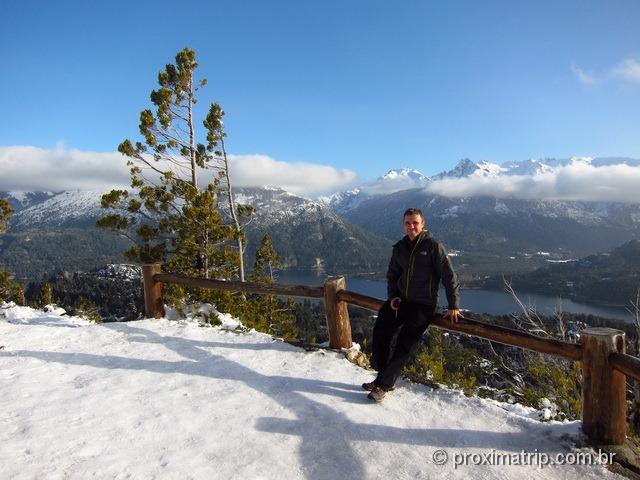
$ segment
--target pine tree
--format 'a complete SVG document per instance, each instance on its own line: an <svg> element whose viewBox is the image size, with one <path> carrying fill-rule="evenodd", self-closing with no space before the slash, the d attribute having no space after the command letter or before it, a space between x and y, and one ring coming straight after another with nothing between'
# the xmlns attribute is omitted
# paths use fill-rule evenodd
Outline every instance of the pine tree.
<svg viewBox="0 0 640 480"><path fill-rule="evenodd" d="M263 281L269 283L273 283L274 279L273 270L282 267L282 262L276 252L269 234L265 233L257 250L256 250L254 267L251 279L255 281Z"/></svg>
<svg viewBox="0 0 640 480"><path fill-rule="evenodd" d="M44 283L41 288L39 297L38 302L38 307L42 308L53 303L52 286L50 283Z"/></svg>
<svg viewBox="0 0 640 480"><path fill-rule="evenodd" d="M0 302L11 301L21 305L25 304L24 290L24 286L14 280L11 272L7 270L0 270ZM9 203L6 199L0 199L0 233L7 230L7 224L13 211Z"/></svg>
<svg viewBox="0 0 640 480"><path fill-rule="evenodd" d="M0 232L6 231L7 227L7 223L13 211L9 203L6 199L0 199Z"/></svg>
<svg viewBox="0 0 640 480"><path fill-rule="evenodd" d="M273 295L250 295L245 305L242 317L246 325L289 340L297 340L299 333L296 323L295 312L295 303L290 299L284 301ZM281 266L281 262L274 248L269 235L265 233L257 250L253 271L249 277L250 281L269 284L274 282L273 270Z"/></svg>
<svg viewBox="0 0 640 480"><path fill-rule="evenodd" d="M227 206L234 228L234 235L237 243L238 253L240 281L245 282L244 253L245 253L243 225L241 223L241 217L253 215L253 208L249 205L237 204L234 202L229 162L224 140L227 136L223 126L224 111L219 104L213 103L205 120L204 124L208 131L207 138L208 141L207 150L214 153L214 157L216 160L216 167L218 170L218 177L224 189L227 202Z"/></svg>
<svg viewBox="0 0 640 480"><path fill-rule="evenodd" d="M13 276L11 272L7 270L0 270L0 302L10 302L12 301L20 305L25 305L24 286L13 279Z"/></svg>
<svg viewBox="0 0 640 480"><path fill-rule="evenodd" d="M165 262L177 273L206 277L217 276L229 277L242 270L237 253L232 251L227 244L237 237L235 226L225 225L219 210L218 198L221 191L218 178L214 178L202 189L199 184L205 170L213 167L214 159L212 139L217 138L219 127L210 125L210 119L204 122L209 146L197 142L196 122L194 117L195 93L207 83L205 79L195 80L196 53L186 47L176 55L175 64L169 64L158 75L159 89L151 92L150 98L156 109L155 115L149 108L141 112L139 128L145 142L122 141L117 150L129 159L132 192L125 190L113 190L102 197L102 207L117 210L96 222L99 227L109 229L129 239L133 245L125 254L128 259L142 263Z"/></svg>

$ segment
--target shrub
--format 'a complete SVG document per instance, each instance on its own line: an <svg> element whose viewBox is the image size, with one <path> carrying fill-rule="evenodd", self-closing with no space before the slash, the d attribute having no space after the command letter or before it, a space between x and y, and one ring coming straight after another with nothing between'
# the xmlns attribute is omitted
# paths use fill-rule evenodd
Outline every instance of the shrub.
<svg viewBox="0 0 640 480"><path fill-rule="evenodd" d="M430 329L427 344L421 346L414 361L404 369L404 375L413 381L433 385L434 382L456 388L461 388L465 394L470 395L474 392L478 384L478 376L482 369L481 365L482 359L474 350L465 347L453 336L438 329Z"/></svg>
<svg viewBox="0 0 640 480"><path fill-rule="evenodd" d="M14 302L19 305L24 305L25 303L24 286L20 283L14 280L13 280L11 272L4 270L0 270L0 302Z"/></svg>

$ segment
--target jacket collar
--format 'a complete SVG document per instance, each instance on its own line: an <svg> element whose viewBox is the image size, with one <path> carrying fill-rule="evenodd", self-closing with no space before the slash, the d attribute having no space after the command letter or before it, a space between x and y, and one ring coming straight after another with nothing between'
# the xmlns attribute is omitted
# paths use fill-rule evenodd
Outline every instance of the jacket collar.
<svg viewBox="0 0 640 480"><path fill-rule="evenodd" d="M409 247L413 247L415 245L424 241L424 239L432 237L429 231L425 229L418 235L414 241L410 240L409 236L405 235L402 241L406 242L406 243Z"/></svg>

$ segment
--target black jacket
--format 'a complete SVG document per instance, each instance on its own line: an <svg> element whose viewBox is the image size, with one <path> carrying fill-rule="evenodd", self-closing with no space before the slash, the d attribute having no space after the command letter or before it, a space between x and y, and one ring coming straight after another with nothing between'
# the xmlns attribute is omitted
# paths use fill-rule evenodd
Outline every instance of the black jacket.
<svg viewBox="0 0 640 480"><path fill-rule="evenodd" d="M459 309L459 283L444 246L440 243L427 231L423 231L413 242L406 236L394 245L392 254L387 273L387 284L388 298L400 297L407 300L427 305L437 305L439 286L441 280L445 288L449 309Z"/></svg>

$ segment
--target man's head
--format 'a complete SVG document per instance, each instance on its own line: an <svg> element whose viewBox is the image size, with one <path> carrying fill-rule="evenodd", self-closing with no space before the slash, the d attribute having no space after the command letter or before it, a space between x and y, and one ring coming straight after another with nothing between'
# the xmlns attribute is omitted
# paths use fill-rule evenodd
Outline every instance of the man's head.
<svg viewBox="0 0 640 480"><path fill-rule="evenodd" d="M424 218L423 214L421 210L416 208L409 208L404 212L403 219L403 223L405 231L408 236L410 240L414 240L423 230L425 225Z"/></svg>

